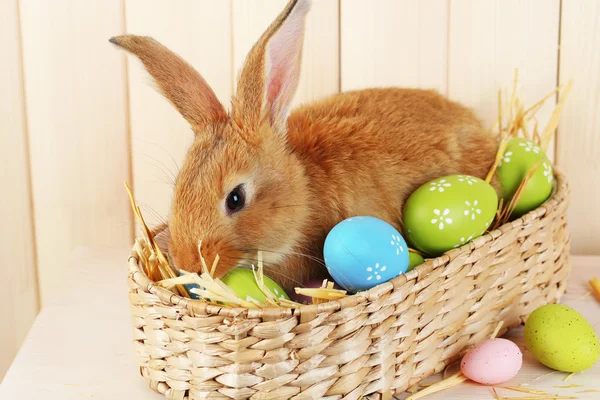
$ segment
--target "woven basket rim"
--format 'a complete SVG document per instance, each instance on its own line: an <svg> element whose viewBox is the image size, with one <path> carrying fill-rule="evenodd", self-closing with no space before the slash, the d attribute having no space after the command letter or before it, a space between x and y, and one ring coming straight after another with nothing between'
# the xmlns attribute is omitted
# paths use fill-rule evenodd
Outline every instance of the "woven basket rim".
<svg viewBox="0 0 600 400"><path fill-rule="evenodd" d="M425 276L434 270L457 258L460 254L473 251L514 229L530 224L544 216L548 211L565 201L569 190L565 174L557 168L554 168L555 182L552 195L542 205L519 218L503 225L496 229L478 237L458 248L450 250L438 257L429 259L412 270L365 291L339 299L319 304L303 305L295 308L275 307L269 307L258 309L249 309L241 307L229 308L209 304L202 301L182 297L165 288L159 286L148 278L139 265L139 258L134 246L131 251L128 262L131 279L147 292L154 294L164 303L174 306L182 306L189 309L196 315L216 315L235 318L256 318L266 320L272 320L299 316L303 319L309 320L323 312L333 312L352 307L365 302L373 302L385 294L403 285L410 280Z"/></svg>

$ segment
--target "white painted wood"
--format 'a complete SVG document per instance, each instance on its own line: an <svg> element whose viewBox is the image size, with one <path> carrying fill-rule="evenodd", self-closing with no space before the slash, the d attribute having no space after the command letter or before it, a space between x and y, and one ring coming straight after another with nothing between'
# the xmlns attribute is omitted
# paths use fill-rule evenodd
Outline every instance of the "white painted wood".
<svg viewBox="0 0 600 400"><path fill-rule="evenodd" d="M433 88L445 93L447 88L447 56L448 4L447 0L426 0L422 1L402 0L343 0L341 4L341 77L343 90L391 86Z"/></svg>
<svg viewBox="0 0 600 400"><path fill-rule="evenodd" d="M5 189L0 210L0 220L2 224L0 231L0 252L2 259L0 266L0 316L2 320L0 332L0 382L25 337L38 311L37 277L36 273L34 236L33 232L26 123L23 89L18 10L17 0L0 1L0 52L4 60L0 65L0 87L3 91L0 95L0 134L2 141L0 148L0 159L2 163L0 170L0 181Z"/></svg>
<svg viewBox="0 0 600 400"><path fill-rule="evenodd" d="M593 0L562 0L560 82L565 83L572 78L574 83L563 112L558 134L557 159L558 165L565 170L571 185L570 225L572 236L572 251L579 254L600 254L599 238L600 234L600 209L597 202L600 197L600 156L600 2Z"/></svg>
<svg viewBox="0 0 600 400"><path fill-rule="evenodd" d="M337 0L314 0L307 18L300 83L294 101L295 105L310 102L316 99L321 98L339 91L339 13ZM234 72L236 80L243 65L246 56L252 46L275 18L284 8L288 0L233 0L233 58Z"/></svg>
<svg viewBox="0 0 600 400"><path fill-rule="evenodd" d="M129 88L134 186L136 197L149 224L155 224L168 217L172 194L172 185L193 138L193 134L188 124L168 101L156 90L153 80L134 56L128 56ZM161 1L149 2L141 0L127 0L126 5L126 27L127 33L151 36L178 54L198 70L211 86L224 105L228 108L232 91L230 1L190 0L173 2Z"/></svg>
<svg viewBox="0 0 600 400"><path fill-rule="evenodd" d="M48 297L48 289L63 272L71 250L80 243L92 243L107 246L124 246L132 241L131 214L122 183L129 178L129 144L127 128L125 58L108 43L108 38L123 30L122 4L120 0L107 0L88 2L73 0L58 0L50 2L23 0L20 4L24 73L26 94L39 278L42 302Z"/></svg>
<svg viewBox="0 0 600 400"><path fill-rule="evenodd" d="M526 104L532 104L554 89L557 83L558 37L560 0L450 0L448 84L450 98L460 101L473 108L488 128L498 116L498 89L512 90L514 69L518 67L522 92L522 97ZM540 126L543 127L555 103L551 101L539 112Z"/></svg>

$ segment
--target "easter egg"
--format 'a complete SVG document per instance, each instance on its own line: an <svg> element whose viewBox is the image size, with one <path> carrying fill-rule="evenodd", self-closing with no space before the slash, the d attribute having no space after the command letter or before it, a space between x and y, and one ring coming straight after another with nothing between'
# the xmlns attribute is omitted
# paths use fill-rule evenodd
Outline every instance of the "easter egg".
<svg viewBox="0 0 600 400"><path fill-rule="evenodd" d="M476 382L487 385L493 385L505 382L516 376L522 365L522 353L517 345L510 340L499 338L489 339L470 349L463 358L461 362L461 372L468 378Z"/></svg>
<svg viewBox="0 0 600 400"><path fill-rule="evenodd" d="M312 297L311 297L296 293L295 294L295 290L290 296L292 300L298 303L303 304L312 304ZM301 287L306 288L322 288L323 280L311 280L307 282ZM341 289L341 287L334 283L334 289Z"/></svg>
<svg viewBox="0 0 600 400"><path fill-rule="evenodd" d="M391 279L406 271L408 267L409 257L406 243L398 231L391 225L384 221L377 218L366 216L360 216L347 219L339 223L331 230L326 238L324 246L324 258L329 273L338 284L351 293L368 289Z"/></svg>
<svg viewBox="0 0 600 400"><path fill-rule="evenodd" d="M524 336L527 349L543 364L553 369L568 372L578 372L589 368L598 360L600 353L600 347L597 336L592 327L583 316L571 308L558 304L550 304L537 308L527 319L524 330Z"/></svg>
<svg viewBox="0 0 600 400"><path fill-rule="evenodd" d="M531 141L520 138L513 138L507 145L505 152L497 170L498 177L502 187L502 196L505 202L510 201L524 179L530 170L536 163L540 163L535 172L529 180L526 185L518 203L515 208L513 215L518 217L536 208L546 201L551 194L553 178L552 164L542 149Z"/></svg>
<svg viewBox="0 0 600 400"><path fill-rule="evenodd" d="M195 299L196 300L200 299L200 296L197 294L192 292L191 289L198 289L201 287L197 284L184 284L182 285L188 294L191 299ZM180 271L179 272L179 276L181 276L186 275Z"/></svg>
<svg viewBox="0 0 600 400"><path fill-rule="evenodd" d="M254 277L252 270L243 268L235 268L223 277L221 280L237 294L241 299L249 301L253 299L261 303L265 302L266 298L265 296L258 286ZM264 278L264 284L276 297L289 300L289 298L285 291L274 281L265 275Z"/></svg>
<svg viewBox="0 0 600 400"><path fill-rule="evenodd" d="M494 218L497 210L498 202L497 194L490 184L478 178L465 175L451 175L431 181L420 187L409 197L404 206L404 225L408 240L416 248L427 255L439 255L450 249L458 247L483 234Z"/></svg>
<svg viewBox="0 0 600 400"><path fill-rule="evenodd" d="M419 254L412 251L409 251L409 263L408 267L407 272L410 271L416 267L424 262L424 258Z"/></svg>

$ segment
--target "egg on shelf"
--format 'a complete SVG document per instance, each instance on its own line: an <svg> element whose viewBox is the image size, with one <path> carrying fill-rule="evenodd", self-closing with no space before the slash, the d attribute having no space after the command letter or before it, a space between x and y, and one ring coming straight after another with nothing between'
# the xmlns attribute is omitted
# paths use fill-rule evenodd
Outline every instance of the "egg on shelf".
<svg viewBox="0 0 600 400"><path fill-rule="evenodd" d="M498 204L498 198L495 190L489 183L478 178L466 175L450 175L433 180L418 188L407 200L404 207L404 224L405 232L409 241L415 248L428 255L435 256L440 255L446 251L460 246L483 234L490 225L496 215Z"/></svg>
<svg viewBox="0 0 600 400"><path fill-rule="evenodd" d="M391 225L380 219L368 216L357 216L345 220L336 225L327 235L324 246L324 257L327 268L334 281L351 293L368 289L392 279L407 270L409 263L409 254L406 242L397 230Z"/></svg>
<svg viewBox="0 0 600 400"><path fill-rule="evenodd" d="M241 299L248 301L255 300L263 304L266 300L266 297L260 289L256 281L252 270L238 267L226 274L221 280L238 295ZM270 290L272 294L279 298L288 300L290 299L286 292L274 281L265 275L264 278L264 285Z"/></svg>
<svg viewBox="0 0 600 400"><path fill-rule="evenodd" d="M525 324L524 335L527 349L531 352L538 361L550 368L561 371L570 372L578 372L590 368L598 359L600 355L600 345L594 329L584 317L572 308L558 304L548 304L538 308L532 312Z"/></svg>
<svg viewBox="0 0 600 400"><path fill-rule="evenodd" d="M461 372L468 378L476 382L487 385L493 385L505 382L515 377L521 368L523 355L519 348L516 344L509 340L501 338L492 338L485 341L470 349L463 358L461 362Z"/></svg>
<svg viewBox="0 0 600 400"><path fill-rule="evenodd" d="M534 173L528 181L512 215L517 218L538 207L547 200L552 191L554 177L551 163L547 156L541 148L533 142L522 138L514 138L509 141L497 170L497 174L502 187L502 196L505 202L509 202L512 198L530 170L537 163L539 163Z"/></svg>

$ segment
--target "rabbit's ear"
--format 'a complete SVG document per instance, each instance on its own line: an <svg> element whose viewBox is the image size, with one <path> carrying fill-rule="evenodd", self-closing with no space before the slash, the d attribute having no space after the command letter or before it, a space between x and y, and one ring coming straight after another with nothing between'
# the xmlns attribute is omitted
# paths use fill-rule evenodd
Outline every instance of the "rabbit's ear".
<svg viewBox="0 0 600 400"><path fill-rule="evenodd" d="M275 131L280 134L285 134L290 104L297 88L300 72L305 20L306 15L310 8L310 0L291 0L280 14L264 33L251 50L247 57L241 73L233 106L233 115L235 120L249 122L255 126L267 118Z"/></svg>
<svg viewBox="0 0 600 400"><path fill-rule="evenodd" d="M191 125L195 133L201 132L205 126L211 123L227 120L227 113L208 84L194 68L174 53L152 38L132 35L124 35L111 38L110 42L119 46L137 56L142 62L147 70L154 79L163 94L176 108Z"/></svg>

